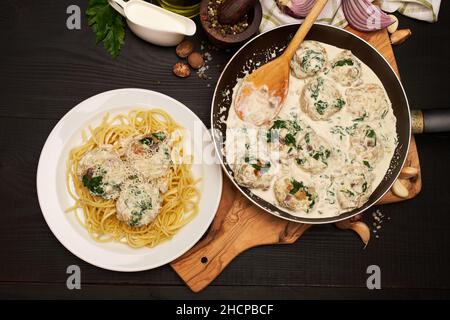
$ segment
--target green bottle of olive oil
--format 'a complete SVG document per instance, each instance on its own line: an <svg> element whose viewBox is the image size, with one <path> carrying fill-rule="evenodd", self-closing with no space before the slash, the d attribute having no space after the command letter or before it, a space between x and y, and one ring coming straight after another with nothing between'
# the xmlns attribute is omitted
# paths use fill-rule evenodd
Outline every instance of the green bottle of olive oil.
<svg viewBox="0 0 450 320"><path fill-rule="evenodd" d="M190 18L194 17L199 14L200 2L202 1L198 0L158 0L160 6L166 9Z"/></svg>

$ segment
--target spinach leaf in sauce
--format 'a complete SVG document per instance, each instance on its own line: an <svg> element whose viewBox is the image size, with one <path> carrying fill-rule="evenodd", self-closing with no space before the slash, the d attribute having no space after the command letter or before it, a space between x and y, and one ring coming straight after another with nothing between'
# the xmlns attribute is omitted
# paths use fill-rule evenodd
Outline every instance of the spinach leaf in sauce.
<svg viewBox="0 0 450 320"><path fill-rule="evenodd" d="M315 79L317 80L311 84L311 98L314 98L312 99L317 100L319 96L321 88L322 88L324 81L324 79L319 77L319 78Z"/></svg>
<svg viewBox="0 0 450 320"><path fill-rule="evenodd" d="M166 138L165 134L162 132L154 132L156 133L152 133L152 136L161 141L165 140Z"/></svg>
<svg viewBox="0 0 450 320"><path fill-rule="evenodd" d="M328 103L324 101L320 100L316 102L315 101L314 105L318 114L323 115L324 115L325 111L328 107Z"/></svg>
<svg viewBox="0 0 450 320"><path fill-rule="evenodd" d="M333 68L337 67L341 67L346 65L351 66L355 65L354 64L352 59L343 59L338 61L333 64Z"/></svg>
<svg viewBox="0 0 450 320"><path fill-rule="evenodd" d="M308 187L306 187L303 183L298 181L294 179L291 179L292 189L288 192L292 195L294 195L298 192L301 191L305 192L305 194L309 202L310 202L309 207L310 208L312 208L314 206L315 202L311 193L309 192Z"/></svg>
<svg viewBox="0 0 450 320"><path fill-rule="evenodd" d="M340 110L341 109L346 105L344 104L346 104L344 100L340 98L339 98L336 100L335 107Z"/></svg>

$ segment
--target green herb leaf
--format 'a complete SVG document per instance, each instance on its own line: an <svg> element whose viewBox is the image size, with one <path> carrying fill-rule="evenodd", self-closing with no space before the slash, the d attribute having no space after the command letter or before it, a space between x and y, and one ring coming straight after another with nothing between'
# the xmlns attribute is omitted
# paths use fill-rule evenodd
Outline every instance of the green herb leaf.
<svg viewBox="0 0 450 320"><path fill-rule="evenodd" d="M310 133L307 133L305 136L305 141L308 145L310 142Z"/></svg>
<svg viewBox="0 0 450 320"><path fill-rule="evenodd" d="M341 109L346 105L344 104L346 104L344 100L340 98L339 98L336 100L335 107L340 110Z"/></svg>
<svg viewBox="0 0 450 320"><path fill-rule="evenodd" d="M275 120L273 124L270 129L270 130L275 129L287 128L286 127L286 121L282 120Z"/></svg>
<svg viewBox="0 0 450 320"><path fill-rule="evenodd" d="M368 182L364 182L362 185L362 191L365 192L366 192L367 188L368 188L367 183Z"/></svg>
<svg viewBox="0 0 450 320"><path fill-rule="evenodd" d="M287 134L286 135L284 139L285 144L287 145L291 145L295 146L296 140L294 136L295 135L293 135L289 133Z"/></svg>
<svg viewBox="0 0 450 320"><path fill-rule="evenodd" d="M88 20L88 24L95 34L97 43L102 42L106 50L115 58L119 55L121 48L124 42L125 32L124 24L122 16L109 5L107 0L89 0L89 5L86 13Z"/></svg>
<svg viewBox="0 0 450 320"><path fill-rule="evenodd" d="M343 189L339 191L341 191L341 192L345 193L350 196L353 197L356 195L351 191L347 189Z"/></svg>
<svg viewBox="0 0 450 320"><path fill-rule="evenodd" d="M349 59L343 59L338 61L333 64L333 68L336 67L341 67L346 65L353 66L353 60Z"/></svg>
<svg viewBox="0 0 450 320"><path fill-rule="evenodd" d="M302 182L298 182L297 180L293 179L292 178L291 183L293 187L289 192L290 194L295 195L299 190L304 189L304 186Z"/></svg>
<svg viewBox="0 0 450 320"><path fill-rule="evenodd" d="M165 140L166 138L165 134L162 132L154 132L156 133L152 133L152 136L161 141Z"/></svg>
<svg viewBox="0 0 450 320"><path fill-rule="evenodd" d="M145 137L140 140L138 141L142 144L144 144L148 146L152 146L153 144L153 139L149 137Z"/></svg>
<svg viewBox="0 0 450 320"><path fill-rule="evenodd" d="M364 121L367 116L367 114L365 111L364 114L360 117L356 118L351 121L355 122L359 122Z"/></svg>
<svg viewBox="0 0 450 320"><path fill-rule="evenodd" d="M320 100L316 102L315 101L314 105L316 109L317 113L321 114L319 115L324 115L325 111L328 107L328 103L324 101Z"/></svg>
<svg viewBox="0 0 450 320"><path fill-rule="evenodd" d="M83 185L90 190L93 195L95 195L100 196L104 194L104 190L102 186L102 181L103 177L101 176L90 177L89 175L85 174L82 178Z"/></svg>
<svg viewBox="0 0 450 320"><path fill-rule="evenodd" d="M371 169L371 167L370 163L366 160L364 160L363 163L367 168Z"/></svg>

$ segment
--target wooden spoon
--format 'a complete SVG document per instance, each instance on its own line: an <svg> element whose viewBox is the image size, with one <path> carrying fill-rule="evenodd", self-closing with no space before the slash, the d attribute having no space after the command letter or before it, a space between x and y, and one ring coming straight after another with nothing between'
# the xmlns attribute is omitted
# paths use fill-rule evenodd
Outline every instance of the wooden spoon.
<svg viewBox="0 0 450 320"><path fill-rule="evenodd" d="M237 95L235 105L235 110L238 116L244 121L252 123L258 126L266 124L272 120L279 112L286 97L289 85L290 62L299 46L302 42L326 4L328 0L317 0L314 6L309 13L291 41L289 45L281 56L255 70L249 75L245 77Z"/></svg>

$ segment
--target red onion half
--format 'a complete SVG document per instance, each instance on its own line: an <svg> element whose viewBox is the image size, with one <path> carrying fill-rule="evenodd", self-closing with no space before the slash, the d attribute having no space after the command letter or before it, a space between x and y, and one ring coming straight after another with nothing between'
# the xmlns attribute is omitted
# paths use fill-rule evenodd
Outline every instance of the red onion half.
<svg viewBox="0 0 450 320"><path fill-rule="evenodd" d="M386 14L379 8L371 3L367 0L343 0L342 5L344 14L349 24L356 29L364 32L370 31L381 30L394 23L394 20Z"/></svg>
<svg viewBox="0 0 450 320"><path fill-rule="evenodd" d="M277 0L277 3L280 9L285 13L295 18L304 18L310 11L315 3L315 0Z"/></svg>

